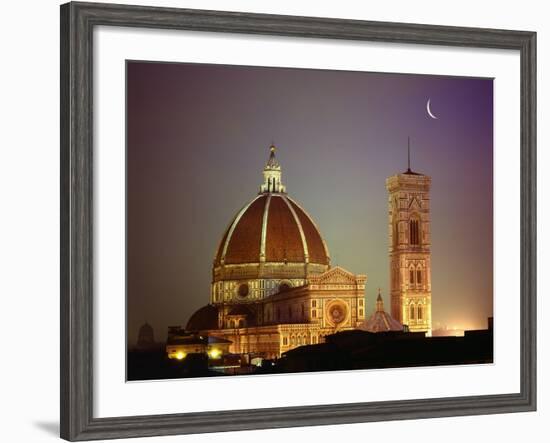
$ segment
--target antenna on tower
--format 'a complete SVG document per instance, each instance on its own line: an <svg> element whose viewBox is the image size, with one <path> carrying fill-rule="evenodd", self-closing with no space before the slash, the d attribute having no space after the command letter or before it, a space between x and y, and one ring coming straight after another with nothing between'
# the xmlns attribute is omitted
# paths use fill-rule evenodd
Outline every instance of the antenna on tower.
<svg viewBox="0 0 550 443"><path fill-rule="evenodd" d="M408 136L408 168L407 172L411 172L410 165L410 136Z"/></svg>

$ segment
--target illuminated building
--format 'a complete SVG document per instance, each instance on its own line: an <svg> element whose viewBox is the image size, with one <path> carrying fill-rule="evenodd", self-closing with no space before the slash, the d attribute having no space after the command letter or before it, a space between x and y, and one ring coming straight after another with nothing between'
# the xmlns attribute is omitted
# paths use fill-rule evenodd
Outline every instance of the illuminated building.
<svg viewBox="0 0 550 443"><path fill-rule="evenodd" d="M174 360L184 360L190 354L206 354L212 360L218 359L229 352L231 342L222 338L202 335L185 333L184 331L175 330L173 328L169 334L166 345L166 353L168 358Z"/></svg>
<svg viewBox="0 0 550 443"><path fill-rule="evenodd" d="M410 170L410 154L409 156L409 166L406 172L389 177L386 181L386 186L388 193L390 248L389 246L390 264L391 311L394 318L408 327L411 332L417 332L424 331L431 335L432 324L431 311L431 256L430 209L430 197L431 177Z"/></svg>
<svg viewBox="0 0 550 443"><path fill-rule="evenodd" d="M275 155L276 148L271 145L269 158L263 170L263 180L259 194L243 207L229 224L220 242L213 264L210 303L193 314L187 323L186 330L226 339L232 342L230 352L258 354L267 358L278 357L284 352L301 345L321 343L327 334L357 328L365 319L365 275L356 275L338 266L332 268L327 246L316 224L303 208L287 195L282 179L281 167Z"/></svg>

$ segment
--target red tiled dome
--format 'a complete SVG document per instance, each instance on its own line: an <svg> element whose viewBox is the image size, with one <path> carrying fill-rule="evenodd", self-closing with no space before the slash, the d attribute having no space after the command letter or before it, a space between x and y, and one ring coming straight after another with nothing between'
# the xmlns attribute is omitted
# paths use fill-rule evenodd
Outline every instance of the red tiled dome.
<svg viewBox="0 0 550 443"><path fill-rule="evenodd" d="M329 265L329 255L325 244L315 224L306 212L285 194L281 193L262 193L243 208L232 221L224 234L215 258L215 265L269 262L303 263L307 262L325 265Z"/></svg>

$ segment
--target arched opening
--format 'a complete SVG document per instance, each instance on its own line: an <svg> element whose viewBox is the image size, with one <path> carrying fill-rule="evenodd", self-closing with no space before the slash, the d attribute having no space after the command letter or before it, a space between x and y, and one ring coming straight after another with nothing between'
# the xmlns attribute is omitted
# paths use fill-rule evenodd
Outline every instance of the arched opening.
<svg viewBox="0 0 550 443"><path fill-rule="evenodd" d="M415 217L409 221L409 241L410 245L420 245L419 220Z"/></svg>
<svg viewBox="0 0 550 443"><path fill-rule="evenodd" d="M392 213L392 242L394 247L396 247L399 242L399 221L398 223L396 214L398 213L398 202L397 197L395 200L394 198L394 203Z"/></svg>
<svg viewBox="0 0 550 443"><path fill-rule="evenodd" d="M411 304L410 306L410 310L409 317L411 320L415 320L415 312L414 305Z"/></svg>

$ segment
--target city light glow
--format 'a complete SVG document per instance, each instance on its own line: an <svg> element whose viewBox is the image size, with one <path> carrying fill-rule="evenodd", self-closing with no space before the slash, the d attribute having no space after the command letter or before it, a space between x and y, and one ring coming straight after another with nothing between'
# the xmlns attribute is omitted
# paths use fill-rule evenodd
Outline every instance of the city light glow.
<svg viewBox="0 0 550 443"><path fill-rule="evenodd" d="M221 356L221 352L219 349L215 349L215 348L208 351L210 358L215 359L220 357Z"/></svg>

